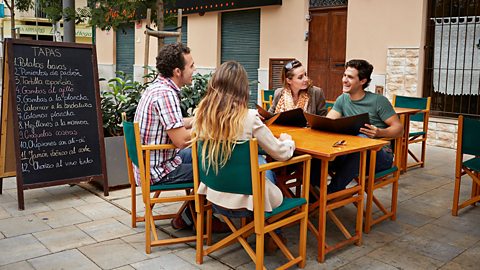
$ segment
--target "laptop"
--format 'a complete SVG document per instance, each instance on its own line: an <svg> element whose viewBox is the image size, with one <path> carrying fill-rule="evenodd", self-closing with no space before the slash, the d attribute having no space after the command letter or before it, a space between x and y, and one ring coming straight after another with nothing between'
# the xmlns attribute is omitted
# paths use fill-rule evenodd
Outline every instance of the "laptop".
<svg viewBox="0 0 480 270"><path fill-rule="evenodd" d="M313 129L336 133L354 135L358 135L360 132L360 128L365 127L365 124L370 124L369 117L368 113L365 113L353 116L339 118L337 119L332 119L322 116L315 115L307 113L304 113L306 119L307 119L309 126Z"/></svg>

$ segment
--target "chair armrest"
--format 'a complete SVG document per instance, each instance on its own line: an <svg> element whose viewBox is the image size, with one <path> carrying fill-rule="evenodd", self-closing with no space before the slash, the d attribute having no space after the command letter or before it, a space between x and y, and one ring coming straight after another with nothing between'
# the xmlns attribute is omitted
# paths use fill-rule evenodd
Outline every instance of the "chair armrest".
<svg viewBox="0 0 480 270"><path fill-rule="evenodd" d="M291 158L291 159L284 161L276 161L267 163L259 166L259 170L260 172L277 168L285 166L292 164L300 163L309 160L311 160L312 157L310 155L306 154L298 156L296 156Z"/></svg>
<svg viewBox="0 0 480 270"><path fill-rule="evenodd" d="M142 150L155 150L172 149L176 149L177 147L175 145L171 144L162 144L158 145L143 145L141 146Z"/></svg>

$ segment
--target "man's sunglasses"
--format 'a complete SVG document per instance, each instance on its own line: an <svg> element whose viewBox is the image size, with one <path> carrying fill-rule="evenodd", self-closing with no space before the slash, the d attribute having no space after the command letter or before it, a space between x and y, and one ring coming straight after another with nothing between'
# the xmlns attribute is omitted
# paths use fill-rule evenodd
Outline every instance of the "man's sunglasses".
<svg viewBox="0 0 480 270"><path fill-rule="evenodd" d="M295 60L288 62L284 67L286 71L288 71L294 68L301 66L301 65L300 61L296 60Z"/></svg>

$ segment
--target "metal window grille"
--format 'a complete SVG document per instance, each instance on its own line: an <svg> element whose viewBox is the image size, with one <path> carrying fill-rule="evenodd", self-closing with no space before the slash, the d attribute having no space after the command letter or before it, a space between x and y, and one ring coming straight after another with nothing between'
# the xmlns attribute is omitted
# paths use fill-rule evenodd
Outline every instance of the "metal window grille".
<svg viewBox="0 0 480 270"><path fill-rule="evenodd" d="M348 2L348 0L310 0L310 8L327 7L343 6L347 6Z"/></svg>
<svg viewBox="0 0 480 270"><path fill-rule="evenodd" d="M427 40L425 55L426 59L425 64L424 96L432 96L431 110L434 115L450 117L455 117L459 114L474 115L480 115L480 13L480 0L430 0L428 21Z"/></svg>

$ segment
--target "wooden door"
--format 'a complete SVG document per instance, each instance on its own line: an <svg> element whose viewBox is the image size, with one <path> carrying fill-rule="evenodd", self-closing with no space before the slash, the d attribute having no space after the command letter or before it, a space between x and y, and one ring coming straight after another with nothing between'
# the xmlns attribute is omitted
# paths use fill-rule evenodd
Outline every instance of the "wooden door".
<svg viewBox="0 0 480 270"><path fill-rule="evenodd" d="M341 80L343 75L346 51L347 8L337 8L333 9L311 10L312 19L309 26L308 71L308 75L313 81L315 85L320 87L324 90L327 100L335 100L342 92L342 84Z"/></svg>

